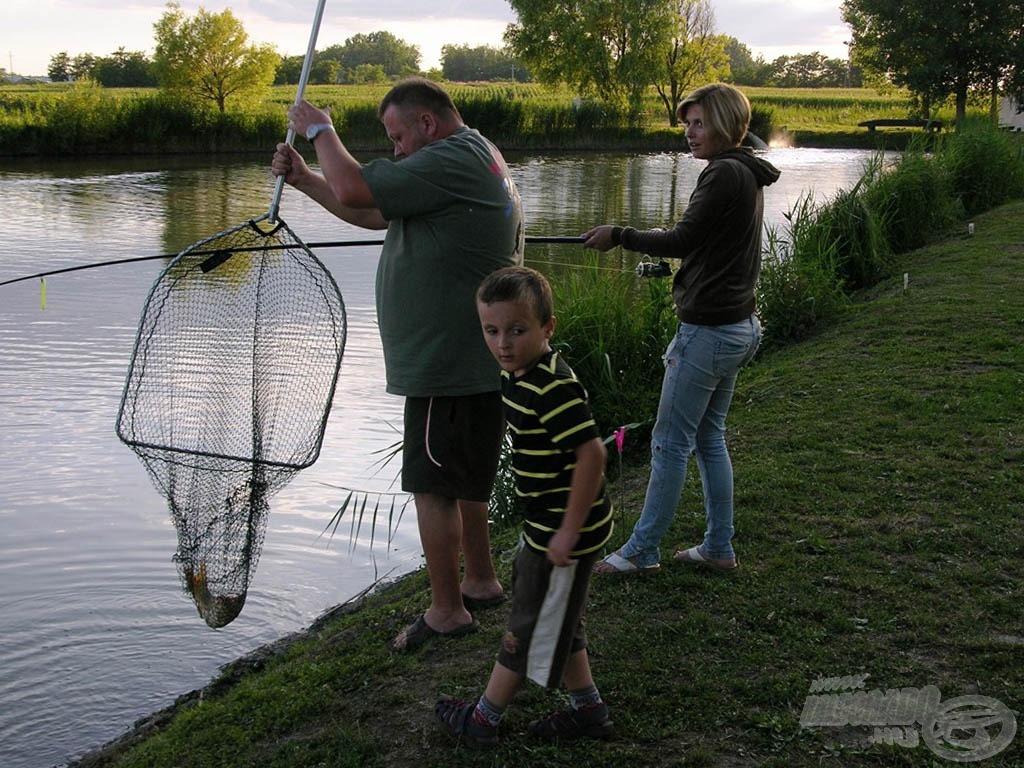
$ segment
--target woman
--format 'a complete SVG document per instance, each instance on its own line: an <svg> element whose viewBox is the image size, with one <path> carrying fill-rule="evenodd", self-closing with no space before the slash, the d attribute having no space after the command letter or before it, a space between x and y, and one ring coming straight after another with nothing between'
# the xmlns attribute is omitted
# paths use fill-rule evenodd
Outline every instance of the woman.
<svg viewBox="0 0 1024 768"><path fill-rule="evenodd" d="M716 83L697 89L677 107L693 157L708 160L681 220L671 228L642 230L603 224L583 234L584 246L605 252L616 245L660 258L681 259L681 266L673 278L672 293L680 326L665 355L665 372L652 443L651 474L641 515L624 547L593 565L595 574L625 574L649 572L660 568L659 545L672 520L684 486L689 456L693 452L702 478L707 529L701 544L675 552L677 561L729 571L738 567L733 545L733 471L725 440L726 420L739 370L754 357L762 331L755 311L755 285L761 265L763 188L777 180L780 171L741 145L750 121L750 101L731 85Z"/></svg>

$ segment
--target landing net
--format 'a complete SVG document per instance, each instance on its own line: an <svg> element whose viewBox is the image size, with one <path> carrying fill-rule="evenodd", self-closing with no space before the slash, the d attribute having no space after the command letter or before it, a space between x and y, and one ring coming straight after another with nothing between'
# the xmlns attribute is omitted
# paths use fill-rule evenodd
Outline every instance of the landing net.
<svg viewBox="0 0 1024 768"><path fill-rule="evenodd" d="M239 615L262 549L271 495L280 490L296 472L313 464L319 455L345 345L346 323L343 299L329 271L280 218L273 224L257 218L194 244L176 256L156 280L145 303L117 420L117 435L139 456L158 491L167 498L178 536L176 561L185 590L191 595L202 618L212 627L222 627Z"/></svg>

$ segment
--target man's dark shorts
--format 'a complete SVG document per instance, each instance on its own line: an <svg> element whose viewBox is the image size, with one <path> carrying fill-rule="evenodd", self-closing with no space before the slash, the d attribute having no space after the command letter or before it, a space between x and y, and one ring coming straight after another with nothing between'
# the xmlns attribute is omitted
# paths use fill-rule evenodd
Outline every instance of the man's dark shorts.
<svg viewBox="0 0 1024 768"><path fill-rule="evenodd" d="M451 397L407 398L405 402L402 489L410 493L426 493L470 501L487 502L490 498L499 460L504 428L501 393L496 391L475 395Z"/></svg>

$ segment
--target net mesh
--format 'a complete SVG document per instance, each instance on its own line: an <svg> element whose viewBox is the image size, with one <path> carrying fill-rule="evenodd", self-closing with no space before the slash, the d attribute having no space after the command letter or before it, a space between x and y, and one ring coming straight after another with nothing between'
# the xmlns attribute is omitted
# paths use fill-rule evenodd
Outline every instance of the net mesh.
<svg viewBox="0 0 1024 768"><path fill-rule="evenodd" d="M117 420L117 435L139 456L158 491L166 497L178 537L176 561L185 591L191 595L201 616L212 627L224 626L240 614L261 550L266 528L269 497L318 457L343 355L346 333L345 311L341 295L328 270L281 220L272 226L255 219L194 244L176 256L154 283L144 307Z"/></svg>

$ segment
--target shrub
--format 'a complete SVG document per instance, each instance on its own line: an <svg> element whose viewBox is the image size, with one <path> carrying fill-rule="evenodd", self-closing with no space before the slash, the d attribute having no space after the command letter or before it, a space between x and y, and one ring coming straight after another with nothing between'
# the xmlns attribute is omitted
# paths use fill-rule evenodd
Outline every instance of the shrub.
<svg viewBox="0 0 1024 768"><path fill-rule="evenodd" d="M892 253L903 253L922 246L946 230L959 218L961 211L951 187L949 176L941 165L917 143L913 142L893 166L887 166L880 154L868 167L860 183L864 188L864 201L881 223L883 237Z"/></svg>
<svg viewBox="0 0 1024 768"><path fill-rule="evenodd" d="M43 128L43 144L51 148L55 154L65 154L94 151L108 138L116 124L118 110L116 99L106 90L92 81L80 80L70 89L59 96Z"/></svg>
<svg viewBox="0 0 1024 768"><path fill-rule="evenodd" d="M968 120L963 123L954 134L942 137L936 152L938 162L959 198L965 214L969 216L991 209L1008 201L1024 196L1024 145L1015 137L984 120Z"/></svg>

